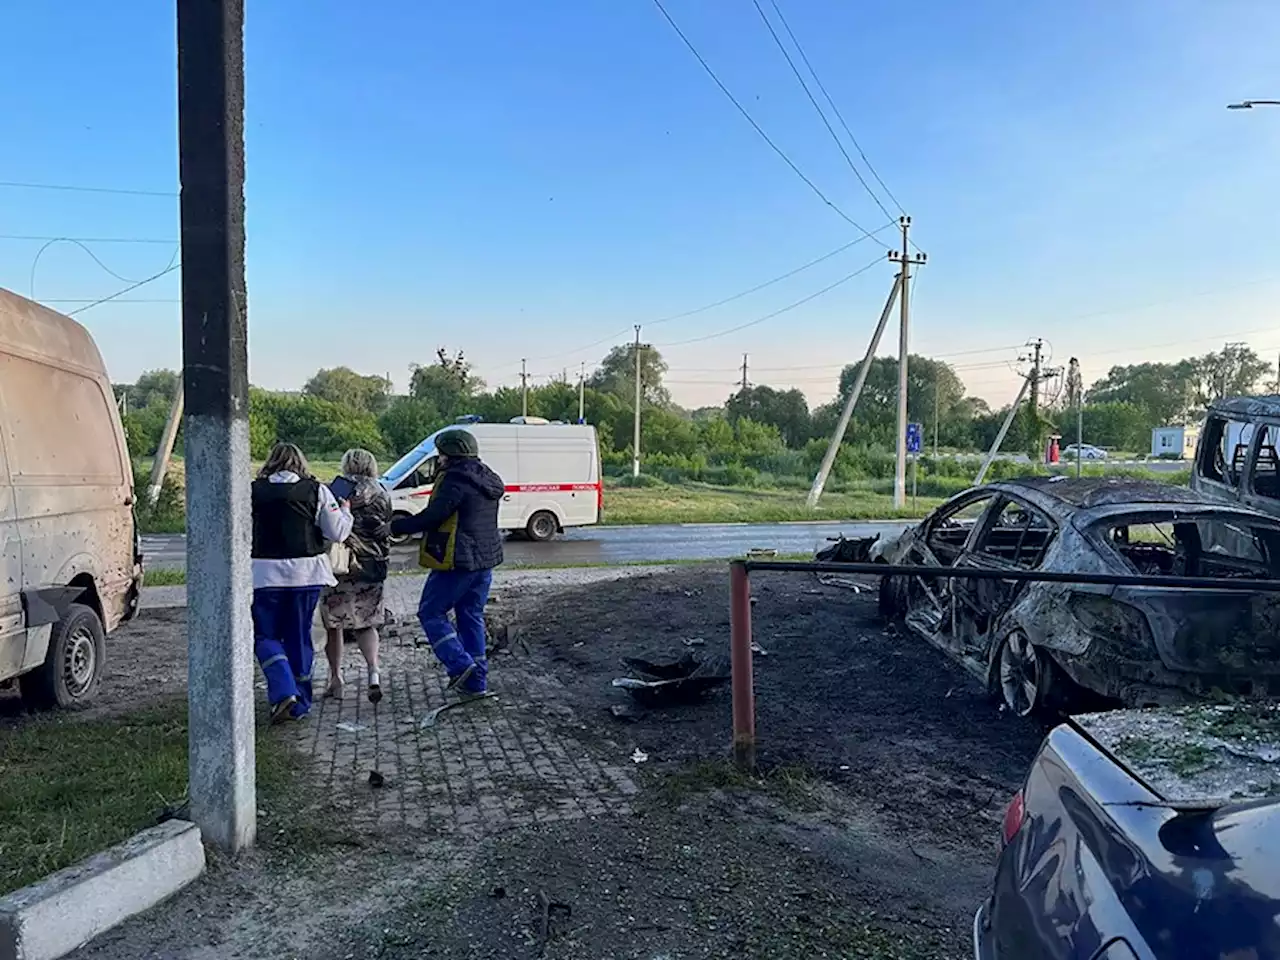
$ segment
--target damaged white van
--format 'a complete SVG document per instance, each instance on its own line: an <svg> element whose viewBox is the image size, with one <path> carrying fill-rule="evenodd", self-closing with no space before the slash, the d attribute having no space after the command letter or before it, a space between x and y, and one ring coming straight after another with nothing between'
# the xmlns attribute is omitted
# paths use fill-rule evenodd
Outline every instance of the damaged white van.
<svg viewBox="0 0 1280 960"><path fill-rule="evenodd" d="M137 612L142 574L140 542L135 527L133 478L122 426L101 355L88 332L75 321L0 288L0 687L18 683L25 702L35 708L80 706L92 698L99 685L106 657L105 636Z"/></svg>

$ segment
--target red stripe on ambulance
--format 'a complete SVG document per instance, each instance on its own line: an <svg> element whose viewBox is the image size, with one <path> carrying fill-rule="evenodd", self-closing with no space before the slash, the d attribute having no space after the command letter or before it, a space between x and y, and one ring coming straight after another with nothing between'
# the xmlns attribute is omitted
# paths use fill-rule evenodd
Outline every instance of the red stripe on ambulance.
<svg viewBox="0 0 1280 960"><path fill-rule="evenodd" d="M510 493L560 492L571 491L598 491L602 499L603 486L601 482L594 483L578 483L505 485L505 492ZM413 497L426 497L431 495L431 488L425 488L410 495Z"/></svg>

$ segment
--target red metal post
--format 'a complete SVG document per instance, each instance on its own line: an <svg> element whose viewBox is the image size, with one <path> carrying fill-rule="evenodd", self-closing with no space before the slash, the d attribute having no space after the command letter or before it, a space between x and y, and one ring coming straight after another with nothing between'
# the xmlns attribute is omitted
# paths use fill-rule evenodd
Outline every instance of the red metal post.
<svg viewBox="0 0 1280 960"><path fill-rule="evenodd" d="M730 570L731 604L730 611L733 732L733 750L735 762L744 769L754 772L756 760L755 717L754 700L751 613L749 573L744 561L731 561Z"/></svg>

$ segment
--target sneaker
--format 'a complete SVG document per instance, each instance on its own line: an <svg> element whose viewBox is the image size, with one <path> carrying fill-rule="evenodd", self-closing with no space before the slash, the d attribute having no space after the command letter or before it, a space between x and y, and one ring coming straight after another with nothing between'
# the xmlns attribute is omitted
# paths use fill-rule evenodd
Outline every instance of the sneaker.
<svg viewBox="0 0 1280 960"><path fill-rule="evenodd" d="M382 698L382 692L380 684L380 679L377 670L369 672L367 687L367 695L368 699L372 704L376 704L380 702Z"/></svg>
<svg viewBox="0 0 1280 960"><path fill-rule="evenodd" d="M290 696L272 705L269 720L269 725L278 725L298 718L293 714L298 702L297 696Z"/></svg>
<svg viewBox="0 0 1280 960"><path fill-rule="evenodd" d="M468 680L476 670L476 665L473 663L468 666L460 673L450 678L446 686L446 690L452 690Z"/></svg>

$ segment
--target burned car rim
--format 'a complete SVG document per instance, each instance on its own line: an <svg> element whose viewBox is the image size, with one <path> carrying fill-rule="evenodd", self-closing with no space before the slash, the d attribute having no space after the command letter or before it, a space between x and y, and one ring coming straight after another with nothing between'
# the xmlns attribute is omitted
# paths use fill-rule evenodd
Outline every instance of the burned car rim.
<svg viewBox="0 0 1280 960"><path fill-rule="evenodd" d="M1046 672L1046 666L1034 647L1021 631L1014 631L1007 636L1001 645L999 668L999 679L1003 699L1008 708L1019 716L1028 716L1040 706L1043 695L1042 688Z"/></svg>

